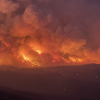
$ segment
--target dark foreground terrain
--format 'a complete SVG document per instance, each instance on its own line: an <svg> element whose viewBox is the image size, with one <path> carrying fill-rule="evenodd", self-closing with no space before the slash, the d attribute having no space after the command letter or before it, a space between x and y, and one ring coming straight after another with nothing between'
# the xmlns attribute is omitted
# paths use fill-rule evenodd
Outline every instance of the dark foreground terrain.
<svg viewBox="0 0 100 100"><path fill-rule="evenodd" d="M90 64L92 65L86 65L72 66L62 67L64 66L59 67L45 68L31 68L21 69L11 68L12 70L6 68L1 70L0 73L0 100L100 100L100 65Z"/></svg>

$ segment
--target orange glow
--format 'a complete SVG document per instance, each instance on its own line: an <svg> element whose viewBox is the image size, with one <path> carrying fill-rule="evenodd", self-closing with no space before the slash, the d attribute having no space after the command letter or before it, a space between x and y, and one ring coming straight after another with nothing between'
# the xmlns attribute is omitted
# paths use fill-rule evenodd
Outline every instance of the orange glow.
<svg viewBox="0 0 100 100"><path fill-rule="evenodd" d="M80 58L69 57L69 59L73 62L77 62L81 63L83 60Z"/></svg>
<svg viewBox="0 0 100 100"><path fill-rule="evenodd" d="M57 61L53 60L51 61L54 63Z"/></svg>
<svg viewBox="0 0 100 100"><path fill-rule="evenodd" d="M28 57L23 54L22 56L24 61L28 62L29 65L34 66L35 65L36 66L40 66L40 63L38 61L32 60L32 59ZM34 57L33 56L33 58L34 58ZM22 60L22 62L23 62L23 61Z"/></svg>
<svg viewBox="0 0 100 100"><path fill-rule="evenodd" d="M39 54L43 53L39 50L36 50L36 52L38 52Z"/></svg>
<svg viewBox="0 0 100 100"><path fill-rule="evenodd" d="M75 3L74 7L77 14L73 13L74 9L72 9L73 4L73 0L67 4L72 4L72 6L65 4L62 10L57 5L57 11L53 10L57 4L52 2L54 0L50 0L50 5L53 7L48 7L48 3L44 3L44 7L43 8L40 2L41 0L37 0L37 3L31 2L31 4L26 2L29 0L0 0L0 52L0 64L15 66L22 66L26 65L35 66L51 66L55 65L58 66L79 64L94 63L100 64L100 41L99 37L100 37L99 31L100 31L99 27L100 21L98 16L96 20L95 21L96 16L92 18L92 14L88 22L87 23L88 18L88 14L90 7L88 10L84 9L84 11L82 10L83 11L85 16L87 15L87 17L79 16L83 13L81 12L80 14L81 9L77 9L77 3ZM63 10L67 7L69 7L69 11ZM84 24L83 25L83 21L79 21L78 18L84 20ZM74 14L77 15L80 15L75 18L74 19ZM83 6L84 3L79 3ZM27 3L27 6L23 6L24 4L26 5ZM44 2L47 0L42 0ZM61 0L59 1L63 1L65 0ZM91 25L88 24L91 23ZM93 6L88 6L91 7ZM93 19L93 24L92 22ZM94 5L93 8L94 9Z"/></svg>
<svg viewBox="0 0 100 100"><path fill-rule="evenodd" d="M23 54L23 59L26 61L30 61L30 59L24 55Z"/></svg>
<svg viewBox="0 0 100 100"><path fill-rule="evenodd" d="M36 53L40 54L43 52L41 50L37 49L37 47L33 47L35 48L32 48L32 50L38 52Z"/></svg>

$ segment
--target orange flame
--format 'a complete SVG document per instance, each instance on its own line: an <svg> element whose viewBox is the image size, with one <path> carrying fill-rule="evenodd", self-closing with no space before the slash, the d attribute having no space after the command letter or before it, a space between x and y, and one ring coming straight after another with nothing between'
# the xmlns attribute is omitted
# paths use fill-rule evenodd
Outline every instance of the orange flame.
<svg viewBox="0 0 100 100"><path fill-rule="evenodd" d="M23 59L26 61L30 61L30 59L23 54Z"/></svg>
<svg viewBox="0 0 100 100"><path fill-rule="evenodd" d="M43 53L39 50L37 50L35 51L39 53L37 54L39 54Z"/></svg>
<svg viewBox="0 0 100 100"><path fill-rule="evenodd" d="M73 62L82 63L83 60L80 58L69 57L69 59Z"/></svg>

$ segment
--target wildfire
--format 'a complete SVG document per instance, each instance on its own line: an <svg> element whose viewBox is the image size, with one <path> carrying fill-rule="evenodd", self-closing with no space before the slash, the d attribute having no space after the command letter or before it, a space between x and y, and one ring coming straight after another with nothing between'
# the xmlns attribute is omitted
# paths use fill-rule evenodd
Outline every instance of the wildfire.
<svg viewBox="0 0 100 100"><path fill-rule="evenodd" d="M7 65L10 65L17 66L16 63L20 65L20 66L30 64L33 66L51 66L55 65L58 66L72 64L77 64L96 63L100 64L100 42L99 44L100 38L99 40L100 34L99 35L100 28L99 30L100 19L98 16L99 13L98 6L93 6L93 8L92 9L90 5L86 7L85 2L83 3L78 3L78 5L81 4L77 7L77 2L74 3L75 0L68 0L69 4L63 0L59 0L59 4L60 4L61 1L61 5L56 4L57 3L52 1L54 0L48 0L50 1L50 5L48 8L49 2L44 2L47 0L42 0L44 5L38 0L31 2L27 2L30 0L0 0L0 63ZM83 11L85 16L85 17L81 16ZM86 9L82 9L83 5L84 5ZM90 13L91 8L94 13ZM73 4L75 4L74 7L75 9L72 8ZM66 10L69 6L69 10L67 12ZM78 20L78 19L82 19L83 21ZM55 5L57 9L55 11ZM91 15L95 13L95 18L94 15ZM87 22L88 18L90 20ZM77 11L74 13L72 12ZM64 7L61 6L63 5ZM87 8L90 7L89 9ZM77 17L72 17L75 16Z"/></svg>
<svg viewBox="0 0 100 100"><path fill-rule="evenodd" d="M69 58L72 62L76 62L79 63L77 62L82 63L83 60L80 58L69 57Z"/></svg>
<svg viewBox="0 0 100 100"><path fill-rule="evenodd" d="M22 62L28 62L26 63L32 66L40 66L41 65L38 60L39 59L34 59L37 57L31 56L33 57L29 57L29 55L27 56L24 54L22 54L22 58L23 58Z"/></svg>
<svg viewBox="0 0 100 100"><path fill-rule="evenodd" d="M41 54L43 52L40 50L36 47L35 47L33 48L32 49L32 50L38 52L36 53Z"/></svg>
<svg viewBox="0 0 100 100"><path fill-rule="evenodd" d="M30 61L30 59L24 55L23 54L23 59L26 61Z"/></svg>
<svg viewBox="0 0 100 100"><path fill-rule="evenodd" d="M38 52L39 54L43 53L39 50L36 50L36 52Z"/></svg>

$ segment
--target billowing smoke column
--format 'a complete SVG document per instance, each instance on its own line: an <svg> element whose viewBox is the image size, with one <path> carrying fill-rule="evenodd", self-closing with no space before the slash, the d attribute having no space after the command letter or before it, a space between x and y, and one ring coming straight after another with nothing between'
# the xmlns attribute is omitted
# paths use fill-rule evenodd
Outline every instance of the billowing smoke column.
<svg viewBox="0 0 100 100"><path fill-rule="evenodd" d="M40 66L56 66L61 65L78 64L95 63L99 64L100 62L100 2L96 0L0 0L0 65L10 65L19 67Z"/></svg>

